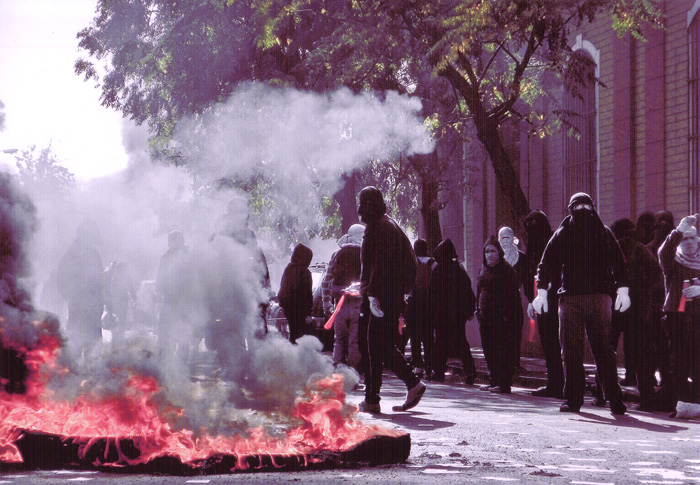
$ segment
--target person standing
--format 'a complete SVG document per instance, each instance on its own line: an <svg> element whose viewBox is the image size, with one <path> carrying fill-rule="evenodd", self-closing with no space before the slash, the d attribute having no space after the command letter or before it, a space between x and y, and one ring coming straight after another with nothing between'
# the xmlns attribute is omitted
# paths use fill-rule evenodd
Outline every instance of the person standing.
<svg viewBox="0 0 700 485"><path fill-rule="evenodd" d="M429 289L430 314L435 332L435 355L434 362L435 380L443 382L448 357L452 355L461 358L466 384L473 385L476 371L474 361L466 334L465 324L475 314L475 297L470 279L466 271L459 262L454 245L450 239L445 239L438 245L433 253L435 262L431 275Z"/></svg>
<svg viewBox="0 0 700 485"><path fill-rule="evenodd" d="M405 314L405 318L411 342L411 356L412 364L416 367L425 369L426 375L430 375L434 365L433 361L434 331L430 317L429 296L429 291L432 267L435 261L428 253L427 241L420 238L414 242L414 250L418 263L415 282L408 299Z"/></svg>
<svg viewBox="0 0 700 485"><path fill-rule="evenodd" d="M667 328L670 334L671 352L672 400L674 407L678 401L700 403L700 242L697 231L698 215L682 218L676 229L671 231L659 250L659 260L665 276L666 297L664 307Z"/></svg>
<svg viewBox="0 0 700 485"><path fill-rule="evenodd" d="M545 248L552 235L551 226L545 213L536 210L529 213L524 222L527 238L527 246L525 254L526 266L525 264L524 292L529 302L527 313L530 319L536 319L540 341L544 355L547 369L547 384L531 393L534 397L552 397L562 399L564 386L564 374L559 336L559 317L558 312L553 311L540 314L535 313L531 302L535 299L536 275L538 266ZM548 307L553 308L558 308L558 293L554 291L548 291ZM553 288L560 288L560 278L558 274L553 274Z"/></svg>
<svg viewBox="0 0 700 485"><path fill-rule="evenodd" d="M382 380L382 372L385 365L403 381L408 390L404 405L393 407L394 411L403 411L416 407L427 387L414 373L412 366L408 363L396 344L396 334L398 330L399 318L404 307L404 296L410 292L415 281L417 262L410 242L398 224L385 213L387 209L381 193L376 187L368 186L360 191L358 214L366 226L361 252L362 260L361 292L369 304L369 317L367 335L367 342L369 371L366 375L365 399L359 405L361 412L380 413L380 391Z"/></svg>
<svg viewBox="0 0 700 485"><path fill-rule="evenodd" d="M515 270L504 260L504 253L497 238L492 236L484 243L483 262L477 281L477 318L479 322L483 348L490 374L488 391L510 394L512 381L517 365L517 326L521 324L522 316L520 306L519 284Z"/></svg>
<svg viewBox="0 0 700 485"><path fill-rule="evenodd" d="M548 243L538 268L537 279L538 285L537 296L533 302L533 309L539 314L548 311L548 291L557 274L561 274L561 282L559 303L560 331L566 376L564 393L566 401L560 407L561 412L578 412L583 404L585 385L585 375L583 363L584 340L587 336L611 411L614 415L622 415L626 411L617 377L616 353L611 340L612 295L617 287L615 309L624 312L630 307L629 286L629 277L623 254L613 234L602 222L594 208L592 198L586 193L575 193L568 204L569 214L563 221Z"/></svg>
<svg viewBox="0 0 700 485"><path fill-rule="evenodd" d="M298 338L304 335L304 328L306 320L311 314L313 302L311 273L309 269L313 254L311 249L300 243L295 246L289 263L283 273L278 296L280 305L283 309L289 325L290 342L294 344Z"/></svg>
<svg viewBox="0 0 700 485"><path fill-rule="evenodd" d="M322 293L324 312L325 316L330 316L334 305L338 304L343 294L343 290L352 284L360 281L361 273L361 247L365 229L362 224L353 224L348 231L338 242L340 249L332 254L322 280ZM334 330L333 365L345 364L357 369L360 361L360 355L358 341L358 328L361 300L359 296L345 295L342 306L338 312L333 325Z"/></svg>
<svg viewBox="0 0 700 485"><path fill-rule="evenodd" d="M504 252L504 259L515 271L517 276L517 280L521 286L524 284L526 269L526 261L525 254L517 247L518 241L511 227L503 226L498 233L498 240L500 245ZM517 355L516 362L516 370L521 369L520 360L524 319L524 315L521 304L520 309L519 318L520 324L517 330L517 342L516 351Z"/></svg>

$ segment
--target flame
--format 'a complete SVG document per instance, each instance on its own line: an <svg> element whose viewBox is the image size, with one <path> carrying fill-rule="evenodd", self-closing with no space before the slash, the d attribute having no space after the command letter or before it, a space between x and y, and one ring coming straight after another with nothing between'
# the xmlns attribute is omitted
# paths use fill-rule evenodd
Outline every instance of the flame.
<svg viewBox="0 0 700 485"><path fill-rule="evenodd" d="M373 436L401 436L402 432L364 424L356 418L357 407L345 402L346 395L343 389L343 375L337 374L318 380L307 388L303 397L297 399L292 415L294 426L281 437L270 435L264 427L251 428L246 436L215 436L205 433L196 436L191 429L174 429L168 417L184 416L184 410L171 406L157 405L154 396L161 390L156 378L132 374L122 395L106 397L82 396L71 402L54 401L50 392L45 389L45 379L38 370L43 366L56 366L55 359L60 347L60 341L46 337L36 349L26 351L26 362L31 371L27 384L28 392L23 395L0 393L0 462L22 462L23 458L15 443L25 431L41 432L70 438L79 445L79 455L82 459L95 443L106 439L109 447L113 445L117 451L117 461L107 462L107 452L97 465L118 466L142 464L162 456L175 457L183 463L197 465L216 454L237 456L236 469L247 468L246 456L277 455L281 456L304 455L324 450L344 451ZM141 451L137 457L127 457L120 451L119 440L129 439Z"/></svg>

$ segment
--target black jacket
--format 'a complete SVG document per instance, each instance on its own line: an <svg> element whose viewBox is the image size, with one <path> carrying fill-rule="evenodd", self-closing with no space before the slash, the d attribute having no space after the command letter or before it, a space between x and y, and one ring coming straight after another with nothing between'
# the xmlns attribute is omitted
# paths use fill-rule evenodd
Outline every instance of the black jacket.
<svg viewBox="0 0 700 485"><path fill-rule="evenodd" d="M455 248L450 239L446 239L437 246L433 254L435 261L430 280L429 290L430 312L437 324L462 325L473 316L476 309L476 298L473 291L471 281L466 271L458 261Z"/></svg>
<svg viewBox="0 0 700 485"><path fill-rule="evenodd" d="M305 318L311 314L313 302L311 273L308 268L313 256L312 250L303 244L297 244L292 254L290 263L285 269L281 281L278 297L280 305L284 310L286 316L289 317Z"/></svg>

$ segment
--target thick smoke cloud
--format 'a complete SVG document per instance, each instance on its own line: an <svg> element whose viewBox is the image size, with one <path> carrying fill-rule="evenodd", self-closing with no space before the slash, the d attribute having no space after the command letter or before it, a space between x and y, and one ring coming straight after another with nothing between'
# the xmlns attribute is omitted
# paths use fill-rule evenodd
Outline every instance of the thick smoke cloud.
<svg viewBox="0 0 700 485"><path fill-rule="evenodd" d="M39 307L39 290L49 287L51 273L75 238L80 224L88 218L99 226L99 239L95 246L105 267L112 262L126 262L138 293L135 327L120 340L102 344L81 357L75 348L76 330L66 323L66 305L57 310L67 342L66 354L72 357L71 372L56 376L50 385L58 396L69 400L84 392L116 394L122 391L131 370L158 377L163 389L163 401L185 408L187 419L177 425L226 433L269 421L272 411L278 420L287 415L305 386L319 377L344 372L348 388L357 382L357 374L348 369L334 369L330 359L321 353L321 343L313 337L303 337L295 347L274 331L265 336L259 306L269 295L261 283L264 275L258 260L258 248L266 243L247 236L255 223L247 212L248 194L231 189L215 190L209 182L226 176L249 181L261 175L273 178L271 196L284 201L301 221L317 210L319 202L314 183L337 190L340 175L374 159L431 150L431 143L417 116L421 103L389 92L383 99L341 90L326 96L250 84L241 88L224 104L216 106L200 117L183 121L178 130L178 146L195 162L186 169L154 164L149 160L147 133L141 128L125 127L123 141L132 161L124 172L80 185L71 196L30 192L36 206L35 233L30 245L27 236L32 231L18 232L17 244L30 250L33 278L29 280ZM165 314L154 283L160 258L168 249L168 233L174 230L182 231L187 249L182 268L168 277L185 282L173 315L157 320L158 311ZM164 326L179 350L170 352L158 351L159 324ZM193 368L192 355L210 365L206 372Z"/></svg>

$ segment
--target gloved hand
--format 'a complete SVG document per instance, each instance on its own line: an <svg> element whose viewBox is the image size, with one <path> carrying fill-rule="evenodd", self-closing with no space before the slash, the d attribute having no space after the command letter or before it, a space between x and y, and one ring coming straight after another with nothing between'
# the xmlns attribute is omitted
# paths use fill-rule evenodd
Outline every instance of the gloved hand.
<svg viewBox="0 0 700 485"><path fill-rule="evenodd" d="M530 319L534 319L536 314L532 303L529 303L527 309L527 314Z"/></svg>
<svg viewBox="0 0 700 485"><path fill-rule="evenodd" d="M700 296L700 286L696 285L692 285L687 288L682 289L683 296L684 296L688 299L692 299L697 297Z"/></svg>
<svg viewBox="0 0 700 485"><path fill-rule="evenodd" d="M631 305L631 301L629 297L629 287L621 287L617 289L617 297L615 303L615 310L622 312L626 311Z"/></svg>
<svg viewBox="0 0 700 485"><path fill-rule="evenodd" d="M698 219L697 215L693 216L687 216L681 219L681 220L677 228L678 232L684 232L697 224L698 220Z"/></svg>
<svg viewBox="0 0 700 485"><path fill-rule="evenodd" d="M369 297L370 307L370 309L373 315L378 318L382 318L384 315L383 311L381 309L379 301L374 297Z"/></svg>
<svg viewBox="0 0 700 485"><path fill-rule="evenodd" d="M537 297L533 300L532 305L534 310L537 314L541 314L548 311L547 293L548 294L547 290L541 289L537 289Z"/></svg>

